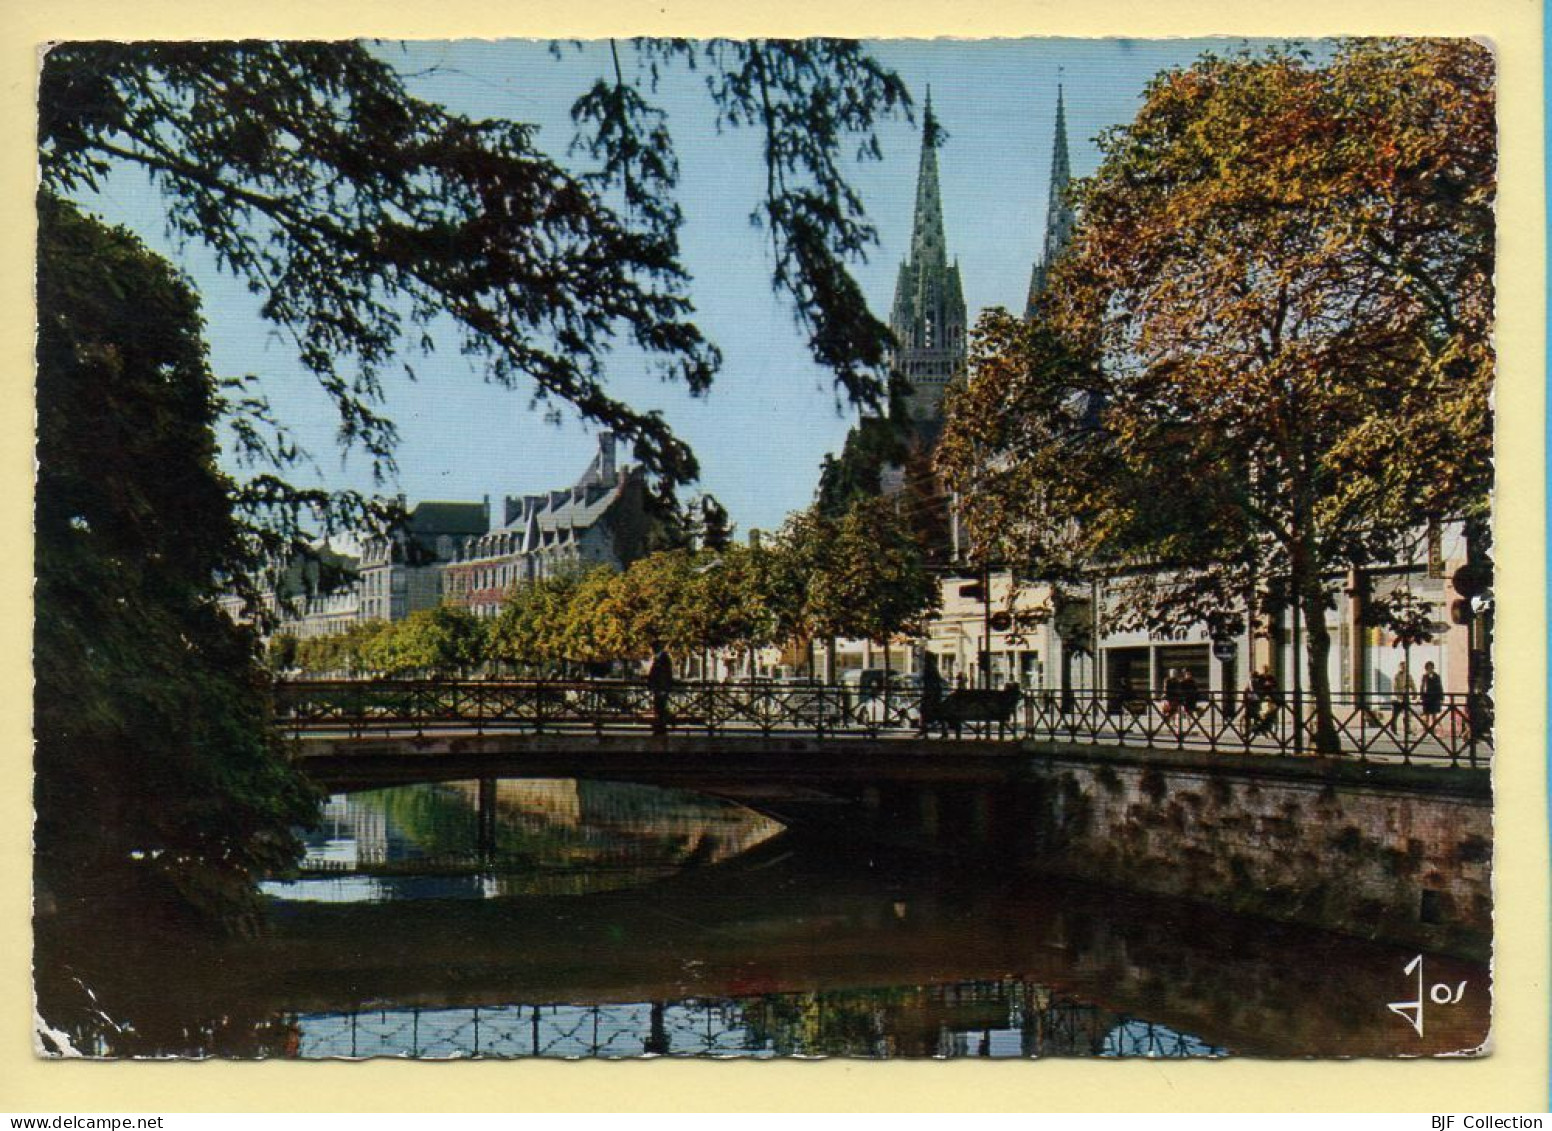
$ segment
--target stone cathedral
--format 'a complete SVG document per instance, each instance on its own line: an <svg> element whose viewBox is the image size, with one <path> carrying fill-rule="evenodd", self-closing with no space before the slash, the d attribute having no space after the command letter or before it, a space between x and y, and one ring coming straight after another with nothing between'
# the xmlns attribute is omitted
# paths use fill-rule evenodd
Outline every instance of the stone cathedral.
<svg viewBox="0 0 1552 1131"><path fill-rule="evenodd" d="M937 155L943 133L933 112L929 88L926 100L910 254L900 265L890 324L898 343L893 359L894 368L910 382L911 390L907 405L912 420L932 433L941 419L941 403L947 383L962 370L966 360L967 314L958 262L950 262L945 237ZM1039 257L1033 267L1024 309L1028 317L1045 287L1050 267L1070 241L1076 218L1068 198L1071 175L1063 95L1059 85L1044 238Z"/></svg>
<svg viewBox="0 0 1552 1131"><path fill-rule="evenodd" d="M912 419L925 422L938 417L945 387L965 363L967 319L958 263L948 263L936 156L942 135L932 109L930 88L926 99L912 238L909 256L900 266L890 326L899 343L893 360L895 369L912 385L908 406Z"/></svg>

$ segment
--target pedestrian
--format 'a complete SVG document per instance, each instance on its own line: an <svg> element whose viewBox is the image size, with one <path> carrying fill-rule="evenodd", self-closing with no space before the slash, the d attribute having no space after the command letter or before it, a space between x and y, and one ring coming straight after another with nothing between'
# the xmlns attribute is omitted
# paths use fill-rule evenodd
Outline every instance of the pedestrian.
<svg viewBox="0 0 1552 1131"><path fill-rule="evenodd" d="M1179 673L1178 669L1169 669L1166 674L1163 691L1164 704L1163 709L1163 716L1166 721L1171 720L1179 710L1181 705L1181 694Z"/></svg>
<svg viewBox="0 0 1552 1131"><path fill-rule="evenodd" d="M1409 710L1411 700L1416 691L1415 685L1408 671L1407 664L1403 661L1398 666L1392 681L1391 715L1390 726L1394 730L1403 712Z"/></svg>
<svg viewBox="0 0 1552 1131"><path fill-rule="evenodd" d="M1252 676L1252 685L1258 705L1259 719L1255 732L1265 735L1271 732L1281 705L1281 696L1270 664L1265 664L1261 670Z"/></svg>
<svg viewBox="0 0 1552 1131"><path fill-rule="evenodd" d="M1253 672L1251 677L1243 693L1242 700L1243 714L1247 730L1252 733L1261 733L1261 727L1263 706L1259 689L1259 684Z"/></svg>
<svg viewBox="0 0 1552 1131"><path fill-rule="evenodd" d="M647 684L652 702L652 730L655 735L666 735L668 731L670 695L674 680L672 661L664 645L655 640L652 644L653 655L647 675Z"/></svg>
<svg viewBox="0 0 1552 1131"><path fill-rule="evenodd" d="M921 680L922 695L919 725L920 737L926 737L931 726L935 724L941 728L943 737L947 737L947 726L941 716L941 707L944 691L944 681L938 666L937 656L931 652L925 652L923 659L923 668Z"/></svg>
<svg viewBox="0 0 1552 1131"><path fill-rule="evenodd" d="M1200 703L1200 688L1189 669L1181 669L1178 684L1178 692L1183 710L1194 716Z"/></svg>
<svg viewBox="0 0 1552 1131"><path fill-rule="evenodd" d="M1431 660L1424 664L1424 670L1420 680L1419 692L1421 709L1425 726L1432 730L1437 724L1443 708L1444 696L1442 680Z"/></svg>

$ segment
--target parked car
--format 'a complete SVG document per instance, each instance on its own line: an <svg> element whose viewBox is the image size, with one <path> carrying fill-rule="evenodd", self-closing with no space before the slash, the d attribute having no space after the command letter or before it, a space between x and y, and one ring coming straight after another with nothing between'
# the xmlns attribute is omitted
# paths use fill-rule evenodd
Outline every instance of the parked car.
<svg viewBox="0 0 1552 1131"><path fill-rule="evenodd" d="M839 682L848 692L855 705L881 695L887 682L891 687L901 687L903 679L916 677L882 668L860 668L843 670Z"/></svg>
<svg viewBox="0 0 1552 1131"><path fill-rule="evenodd" d="M872 726L916 726L919 720L921 680L915 673L888 672L883 669L866 669L850 702L853 717L861 724Z"/></svg>
<svg viewBox="0 0 1552 1131"><path fill-rule="evenodd" d="M799 677L784 677L772 681L772 691L779 702L782 714L798 725L834 727L845 724L850 717L846 707L847 695L844 689L825 685L810 679Z"/></svg>

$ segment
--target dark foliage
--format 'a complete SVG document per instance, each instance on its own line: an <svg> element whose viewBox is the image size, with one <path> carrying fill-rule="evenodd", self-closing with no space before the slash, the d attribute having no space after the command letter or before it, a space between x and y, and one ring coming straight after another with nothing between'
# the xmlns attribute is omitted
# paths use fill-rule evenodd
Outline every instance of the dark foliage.
<svg viewBox="0 0 1552 1131"><path fill-rule="evenodd" d="M36 637L36 866L50 899L68 909L125 890L154 894L235 925L251 921L254 874L292 861L298 846L289 829L313 815L313 793L287 765L269 727L269 694L252 632L235 625L216 604L218 579L251 568L253 544L230 509L232 483L216 469L214 426L221 403L206 361L197 301L166 264L121 230L110 230L46 194L40 200Z"/></svg>
<svg viewBox="0 0 1552 1131"><path fill-rule="evenodd" d="M656 413L639 413L607 395L605 357L614 342L628 339L668 377L704 391L721 359L694 323L677 238L681 213L671 196L679 174L664 118L623 75L616 50L613 82L600 81L574 105L578 149L594 160L596 169L573 176L535 147L533 128L510 121L475 121L411 97L395 70L360 43L237 43L77 43L50 50L40 86L40 149L45 187L62 194L93 188L116 160L144 168L163 190L173 232L206 244L264 300L263 313L293 336L300 355L338 405L342 443L363 445L380 473L392 470L395 427L381 412L382 375L409 344L432 349L431 323L447 315L459 326L464 351L485 358L487 380L532 390L537 400L567 404L633 442L637 457L667 484L690 482L699 472L693 455ZM755 125L766 133L767 192L754 217L771 232L775 287L790 296L813 352L852 401L871 405L880 397L888 328L871 316L848 267L877 237L841 170L843 142L854 137L859 157L878 157L875 118L909 106L903 83L847 41L640 41L634 44L651 73L674 60L704 67L719 126ZM273 477L251 504L281 510L297 500Z"/></svg>

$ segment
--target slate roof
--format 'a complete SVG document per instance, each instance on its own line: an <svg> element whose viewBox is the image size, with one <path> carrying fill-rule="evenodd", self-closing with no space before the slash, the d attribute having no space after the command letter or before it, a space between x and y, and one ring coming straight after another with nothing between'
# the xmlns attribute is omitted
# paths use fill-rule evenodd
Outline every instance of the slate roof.
<svg viewBox="0 0 1552 1131"><path fill-rule="evenodd" d="M485 534L487 527L487 519L484 505L480 503L430 501L418 503L408 516L407 529L419 537L436 537L442 535L464 536Z"/></svg>

